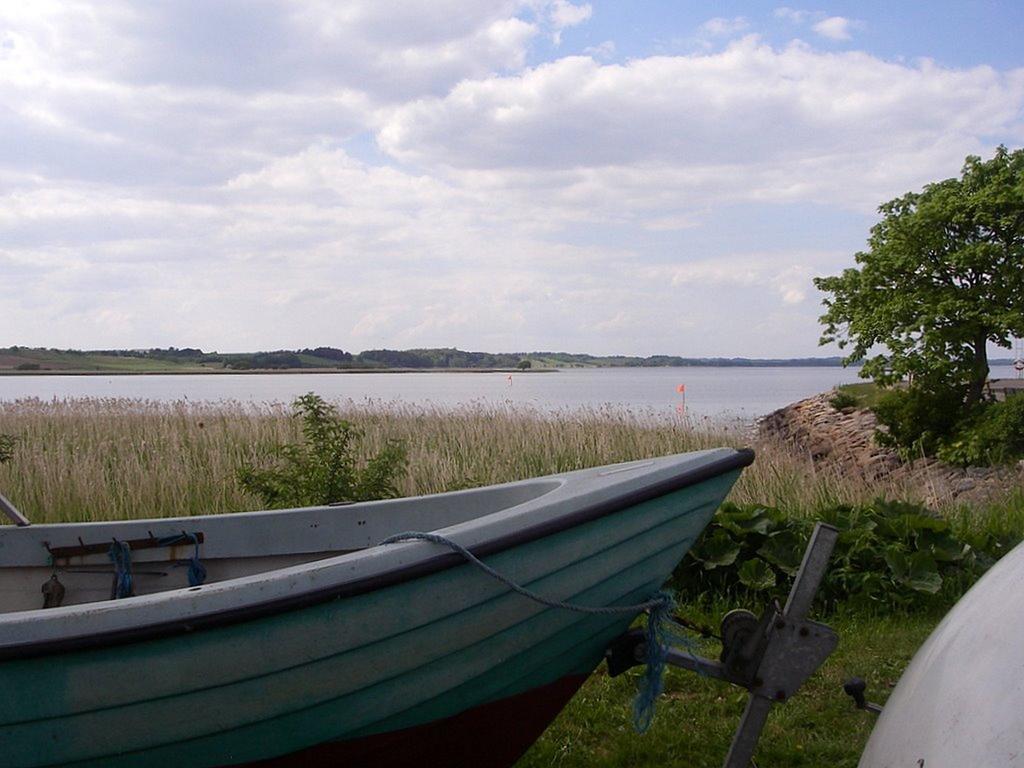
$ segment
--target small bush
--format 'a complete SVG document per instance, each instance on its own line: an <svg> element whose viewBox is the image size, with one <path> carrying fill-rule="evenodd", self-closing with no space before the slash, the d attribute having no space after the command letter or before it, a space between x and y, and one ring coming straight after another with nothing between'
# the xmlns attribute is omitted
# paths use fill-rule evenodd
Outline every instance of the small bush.
<svg viewBox="0 0 1024 768"><path fill-rule="evenodd" d="M356 447L363 433L351 423L339 417L335 408L313 392L296 399L293 404L293 416L302 420L304 443L279 445L270 452L276 461L269 467L245 466L238 471L238 480L243 488L258 495L270 507L320 505L346 501L361 501L398 496L396 482L406 467L406 451L400 443L391 441L375 456L362 460L356 454Z"/></svg>
<svg viewBox="0 0 1024 768"><path fill-rule="evenodd" d="M879 422L887 429L876 431L876 439L880 444L900 449L907 455L924 454L933 455L943 440L953 434L963 413L963 394L959 389L947 388L933 390L916 387L905 389L893 389L880 396L873 409Z"/></svg>
<svg viewBox="0 0 1024 768"><path fill-rule="evenodd" d="M943 442L937 452L939 458L950 463L966 466L972 465L981 466L1009 463L1024 457L1024 396L1011 397L1005 401L986 404L974 417L961 426L955 435Z"/></svg>
<svg viewBox="0 0 1024 768"><path fill-rule="evenodd" d="M14 450L16 442L16 438L11 435L0 433L0 464L8 462L12 460L14 456Z"/></svg>
<svg viewBox="0 0 1024 768"><path fill-rule="evenodd" d="M1014 543L988 535L956 536L949 523L920 505L879 500L869 505L833 507L822 512L821 519L839 528L840 536L819 595L828 609L842 603L883 609L922 607L941 599L954 599ZM796 572L813 527L812 523L764 506L725 503L675 573L675 586L689 597L753 595L765 598L784 597Z"/></svg>
<svg viewBox="0 0 1024 768"><path fill-rule="evenodd" d="M856 408L858 405L858 399L852 394L843 390L835 390L829 401L830 405L835 409L839 411L849 408Z"/></svg>

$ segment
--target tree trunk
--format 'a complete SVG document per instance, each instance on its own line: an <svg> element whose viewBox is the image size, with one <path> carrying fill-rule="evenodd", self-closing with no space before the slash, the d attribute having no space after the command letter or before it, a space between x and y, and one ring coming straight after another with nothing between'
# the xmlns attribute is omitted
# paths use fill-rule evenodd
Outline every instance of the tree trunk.
<svg viewBox="0 0 1024 768"><path fill-rule="evenodd" d="M980 332L974 343L975 356L973 373L969 386L966 401L966 406L973 406L982 400L989 372L989 368L987 356L987 335Z"/></svg>

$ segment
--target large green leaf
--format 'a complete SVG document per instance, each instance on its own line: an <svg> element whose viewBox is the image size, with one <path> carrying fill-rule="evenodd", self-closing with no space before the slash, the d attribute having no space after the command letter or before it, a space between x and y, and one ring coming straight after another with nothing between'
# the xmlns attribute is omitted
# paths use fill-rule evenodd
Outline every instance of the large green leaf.
<svg viewBox="0 0 1024 768"><path fill-rule="evenodd" d="M691 553L694 558L702 563L705 570L710 570L731 565L735 562L740 552L741 547L724 531L720 529L715 529L710 536L705 536L700 539L697 546L692 549Z"/></svg>
<svg viewBox="0 0 1024 768"><path fill-rule="evenodd" d="M753 558L743 563L738 570L738 575L741 583L750 589L757 591L767 590L775 586L776 582L775 572L769 565L759 558Z"/></svg>
<svg viewBox="0 0 1024 768"><path fill-rule="evenodd" d="M937 593L942 586L942 576L939 574L935 560L927 552L916 552L908 558L909 574L904 581L905 585L916 591L931 594Z"/></svg>
<svg viewBox="0 0 1024 768"><path fill-rule="evenodd" d="M915 591L930 594L937 594L943 582L935 560L928 552L917 552L908 556L894 546L888 549L885 554L885 559L891 570L893 577L898 583Z"/></svg>
<svg viewBox="0 0 1024 768"><path fill-rule="evenodd" d="M740 507L735 505L723 505L714 521L727 530L740 535L751 533L766 534L770 530L773 521L769 512L766 508L755 506Z"/></svg>
<svg viewBox="0 0 1024 768"><path fill-rule="evenodd" d="M965 545L960 542L949 533L928 530L920 533L918 539L919 550L930 553L935 560L945 562L954 562L962 559L967 549Z"/></svg>
<svg viewBox="0 0 1024 768"><path fill-rule="evenodd" d="M795 575L801 562L804 546L802 539L792 530L783 530L770 535L758 550L757 554L770 563L774 565L788 575Z"/></svg>
<svg viewBox="0 0 1024 768"><path fill-rule="evenodd" d="M891 572L894 579L901 582L905 580L909 575L910 571L908 560L906 555L900 547L895 545L887 548L884 553L883 557Z"/></svg>

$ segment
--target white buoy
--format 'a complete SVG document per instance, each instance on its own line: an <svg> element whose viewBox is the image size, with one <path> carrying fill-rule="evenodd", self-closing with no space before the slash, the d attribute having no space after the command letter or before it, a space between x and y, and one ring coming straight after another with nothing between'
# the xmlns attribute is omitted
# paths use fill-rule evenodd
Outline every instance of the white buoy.
<svg viewBox="0 0 1024 768"><path fill-rule="evenodd" d="M1024 553L1024 543L1007 554L950 611L913 658L885 706L860 760L859 768L1010 768L1024 765Z"/></svg>

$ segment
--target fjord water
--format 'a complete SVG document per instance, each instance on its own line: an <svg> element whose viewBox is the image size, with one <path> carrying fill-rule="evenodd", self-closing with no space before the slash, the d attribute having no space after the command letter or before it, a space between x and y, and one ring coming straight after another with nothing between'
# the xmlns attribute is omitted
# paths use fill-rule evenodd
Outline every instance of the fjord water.
<svg viewBox="0 0 1024 768"><path fill-rule="evenodd" d="M45 375L0 377L0 400L94 397L136 398L158 401L190 400L195 401L289 402L297 396L312 391L332 400L350 400L357 404L392 402L448 408L475 404L521 407L544 412L610 407L656 416L677 417L684 400L678 385L685 385L685 409L690 416L749 420L839 384L859 381L856 370L836 367L689 367L661 368L564 369L551 372L492 373L461 372L297 374L101 375L75 376ZM1014 372L1007 366L992 369L992 377L1014 377Z"/></svg>

